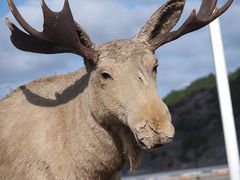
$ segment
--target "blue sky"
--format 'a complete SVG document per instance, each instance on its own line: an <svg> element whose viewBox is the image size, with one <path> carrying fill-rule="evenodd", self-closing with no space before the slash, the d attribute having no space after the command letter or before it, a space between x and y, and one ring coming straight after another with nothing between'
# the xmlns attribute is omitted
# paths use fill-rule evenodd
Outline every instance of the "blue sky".
<svg viewBox="0 0 240 180"><path fill-rule="evenodd" d="M9 11L7 3L7 0L1 0L0 3L1 7L0 5L0 17L1 17L7 13ZM14 1L16 5L22 4L27 0L16 0Z"/></svg>
<svg viewBox="0 0 240 180"><path fill-rule="evenodd" d="M70 4L75 20L81 24L87 31L92 39L96 43L101 43L115 39L129 38L135 35L154 12L165 1L161 0L87 0L69 0ZM4 17L8 17L15 22L9 11L7 4L7 0L0 0L0 99L7 94L9 90L26 83L32 80L56 74L71 72L79 69L83 66L82 59L78 56L70 54L48 55L34 54L20 51L13 47L9 39L10 34L4 21ZM214 71L210 39L208 27L187 35L162 47L156 52L159 60L158 83L159 95L164 96L173 90L180 89L187 85L195 79L209 74ZM239 11L240 5L240 1L235 1L232 7L220 18L228 71L231 72L240 66L240 15ZM42 26L42 17L40 4L40 0L14 0L26 20L36 28L41 30ZM196 0L187 0L186 6L182 17L179 24L183 21L193 8L199 8L200 1ZM47 4L54 10L60 10L63 4L63 0L46 0ZM221 5L226 0L220 0Z"/></svg>

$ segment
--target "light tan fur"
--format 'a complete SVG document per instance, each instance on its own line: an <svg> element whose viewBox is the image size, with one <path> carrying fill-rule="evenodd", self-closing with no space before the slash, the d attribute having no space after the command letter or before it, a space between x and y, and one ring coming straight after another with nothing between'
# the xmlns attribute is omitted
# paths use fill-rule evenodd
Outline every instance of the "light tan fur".
<svg viewBox="0 0 240 180"><path fill-rule="evenodd" d="M149 150L171 142L175 133L168 108L158 96L156 85L156 75L157 59L154 52L157 48L164 44L205 26L224 12L231 4L233 0L229 0L221 9L214 10L217 2L204 0L198 13L193 12L178 30L171 31L181 16L185 2L185 0L169 0L160 8L156 11L139 33L132 40L119 40L100 45L94 45L85 31L73 19L67 0L65 0L64 7L60 13L52 12L42 0L42 6L44 17L43 32L39 32L29 26L20 15L12 0L7 0L14 16L26 32L21 31L10 20L6 21L12 33L11 38L13 44L21 50L40 53L56 53L69 52L81 55L84 59L86 68L73 73L46 78L32 82L19 88L0 103L0 180L93 180L119 180L121 168L128 162L132 171L137 167L141 149Z"/></svg>
<svg viewBox="0 0 240 180"><path fill-rule="evenodd" d="M101 52L96 70L88 71L83 69L66 75L60 75L37 80L19 88L0 103L0 179L30 179L92 179L119 179L118 173L126 162L130 162L132 169L136 168L141 151L134 137L135 130L139 132L146 122L150 123L156 131L166 132L173 136L170 124L170 117L167 108L158 98L156 88L156 76L152 71L153 66L157 62L156 58L146 45L136 41L122 40L95 47ZM100 74L103 70L111 73L113 79L103 80ZM143 74L148 85L139 79L139 70ZM144 132L143 136L148 136L148 132ZM150 140L150 147L154 142ZM142 135L138 133L136 137Z"/></svg>

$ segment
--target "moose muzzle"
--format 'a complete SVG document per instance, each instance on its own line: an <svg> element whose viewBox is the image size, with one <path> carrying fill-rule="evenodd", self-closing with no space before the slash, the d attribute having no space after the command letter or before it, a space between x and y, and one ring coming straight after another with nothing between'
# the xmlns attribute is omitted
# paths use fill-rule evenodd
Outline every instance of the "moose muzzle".
<svg viewBox="0 0 240 180"><path fill-rule="evenodd" d="M173 140L175 131L173 126L170 122L165 125L165 126L158 129L154 129L156 128L148 121L145 122L147 123L138 130L135 130L134 135L135 133L135 137L139 145L144 149L148 149L148 150L163 146L163 145L171 143Z"/></svg>
<svg viewBox="0 0 240 180"><path fill-rule="evenodd" d="M167 107L161 100L156 103L147 104L150 106L144 106L143 108L139 108L129 125L135 136L136 140L141 148L148 150L163 146L163 145L168 144L172 142L174 137L175 131L174 127L171 122L171 116Z"/></svg>

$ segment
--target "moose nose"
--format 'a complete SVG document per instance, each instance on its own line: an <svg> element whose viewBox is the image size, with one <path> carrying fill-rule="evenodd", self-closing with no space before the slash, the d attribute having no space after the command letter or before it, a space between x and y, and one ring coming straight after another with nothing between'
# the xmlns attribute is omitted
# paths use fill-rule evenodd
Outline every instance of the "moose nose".
<svg viewBox="0 0 240 180"><path fill-rule="evenodd" d="M175 130L171 122L166 122L166 125L163 125L160 129L156 130L148 120L145 125L140 130L136 131L135 132L136 139L139 145L144 149L148 150L163 146L164 145L171 143L173 141L174 133L175 135Z"/></svg>
<svg viewBox="0 0 240 180"><path fill-rule="evenodd" d="M156 144L152 147L153 149L161 147L170 143L173 141L173 137L167 137L163 138L159 144Z"/></svg>

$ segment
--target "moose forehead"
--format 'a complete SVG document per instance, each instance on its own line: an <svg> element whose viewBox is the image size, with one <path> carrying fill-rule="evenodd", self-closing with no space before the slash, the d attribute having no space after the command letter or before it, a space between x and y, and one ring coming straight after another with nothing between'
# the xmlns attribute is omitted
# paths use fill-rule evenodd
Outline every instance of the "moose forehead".
<svg viewBox="0 0 240 180"><path fill-rule="evenodd" d="M145 66L153 66L157 63L157 59L149 47L148 44L143 43L143 42L131 40L119 40L115 41L112 41L102 45L101 45L95 48L100 51L100 53L98 61L99 64L109 64L107 65L114 64L141 64Z"/></svg>

